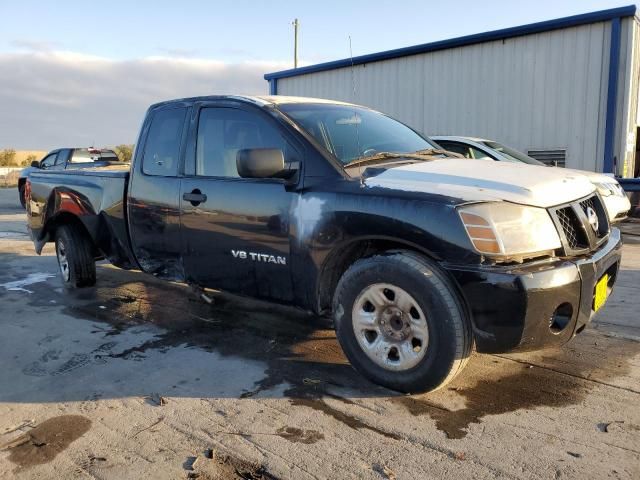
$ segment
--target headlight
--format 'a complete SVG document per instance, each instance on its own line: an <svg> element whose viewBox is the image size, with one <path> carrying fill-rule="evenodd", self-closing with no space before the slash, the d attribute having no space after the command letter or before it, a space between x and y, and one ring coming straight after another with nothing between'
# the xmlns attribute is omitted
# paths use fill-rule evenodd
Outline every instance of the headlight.
<svg viewBox="0 0 640 480"><path fill-rule="evenodd" d="M502 202L500 203L485 203L468 205L457 209L471 241L476 250L480 253L503 260L509 260L522 261L523 259L548 254L561 247L561 243L557 230L549 214L545 209Z"/></svg>
<svg viewBox="0 0 640 480"><path fill-rule="evenodd" d="M593 182L601 196L605 197L613 195L618 196L625 196L624 191L618 182L613 180L606 182Z"/></svg>

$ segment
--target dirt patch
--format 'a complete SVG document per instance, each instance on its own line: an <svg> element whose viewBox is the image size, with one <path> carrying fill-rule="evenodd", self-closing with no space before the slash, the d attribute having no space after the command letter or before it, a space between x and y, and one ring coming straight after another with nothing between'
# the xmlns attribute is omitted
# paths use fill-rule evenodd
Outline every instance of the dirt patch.
<svg viewBox="0 0 640 480"><path fill-rule="evenodd" d="M289 441L296 443L312 444L324 439L324 435L316 430L305 430L293 427L283 427L277 430L277 435Z"/></svg>
<svg viewBox="0 0 640 480"><path fill-rule="evenodd" d="M211 452L210 459L208 455L193 457L187 460L185 469L188 470L187 478L196 478L202 480L278 480L278 478L269 472L265 466L261 464L240 459L228 454L224 454L216 451Z"/></svg>
<svg viewBox="0 0 640 480"><path fill-rule="evenodd" d="M51 418L41 423L31 430L5 445L3 449L9 449L10 453L9 460L21 469L36 465L48 463L54 459L58 454L67 449L71 443L80 437L89 430L91 422L87 417L76 415L65 415Z"/></svg>

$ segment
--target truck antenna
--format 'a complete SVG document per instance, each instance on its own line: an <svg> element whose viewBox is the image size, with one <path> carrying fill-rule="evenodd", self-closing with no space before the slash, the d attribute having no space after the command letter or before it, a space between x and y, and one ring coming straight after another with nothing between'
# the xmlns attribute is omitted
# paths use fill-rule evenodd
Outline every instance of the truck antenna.
<svg viewBox="0 0 640 480"><path fill-rule="evenodd" d="M355 76L355 71L353 59L352 42L351 35L348 36L349 42L349 49L351 65L351 74L353 98L353 102L357 104L357 92ZM361 155L360 148L358 120L357 112L354 108L354 115L353 119L355 127L356 133L357 151L359 157ZM362 175L362 167L360 164L359 169L360 186L364 188L364 181Z"/></svg>

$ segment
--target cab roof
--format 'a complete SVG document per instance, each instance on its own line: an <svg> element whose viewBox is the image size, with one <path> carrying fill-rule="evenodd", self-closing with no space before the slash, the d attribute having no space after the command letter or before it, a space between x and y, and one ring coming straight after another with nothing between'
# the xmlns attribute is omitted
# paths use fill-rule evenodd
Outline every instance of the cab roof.
<svg viewBox="0 0 640 480"><path fill-rule="evenodd" d="M168 100L154 104L150 107L153 108L166 104L185 102L203 101L210 100L237 100L255 104L263 107L271 105L294 104L294 103L348 105L355 105L341 101L308 97L261 95L256 96L248 95L211 95L205 96L183 98Z"/></svg>

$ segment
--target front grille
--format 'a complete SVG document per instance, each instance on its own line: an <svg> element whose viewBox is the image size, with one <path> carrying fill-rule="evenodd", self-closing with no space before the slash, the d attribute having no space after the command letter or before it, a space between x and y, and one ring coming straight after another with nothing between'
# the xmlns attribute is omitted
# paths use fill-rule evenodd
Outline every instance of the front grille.
<svg viewBox="0 0 640 480"><path fill-rule="evenodd" d="M556 211L556 215L565 236L567 245L573 250L587 248L588 246L588 239L582 230L580 221L572 207L570 206Z"/></svg>
<svg viewBox="0 0 640 480"><path fill-rule="evenodd" d="M590 197L580 202L580 206L582 207L583 211L587 212L586 211L588 207L594 208L594 198L596 197Z"/></svg>
<svg viewBox="0 0 640 480"><path fill-rule="evenodd" d="M606 211L602 202L596 194L592 195L583 199L551 209L551 214L561 235L565 255L573 255L586 253L595 249L607 239L609 232L609 224Z"/></svg>
<svg viewBox="0 0 640 480"><path fill-rule="evenodd" d="M609 231L609 227L607 213L602 204L597 196L594 195L580 202L580 206L585 215L589 218L589 209L593 210L596 214L598 218L598 228L595 235L599 238L606 236Z"/></svg>

